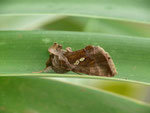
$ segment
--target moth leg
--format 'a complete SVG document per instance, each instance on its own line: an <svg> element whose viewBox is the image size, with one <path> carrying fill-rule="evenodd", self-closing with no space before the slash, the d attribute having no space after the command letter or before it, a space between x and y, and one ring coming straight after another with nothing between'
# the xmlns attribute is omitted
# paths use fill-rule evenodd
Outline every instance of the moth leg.
<svg viewBox="0 0 150 113"><path fill-rule="evenodd" d="M46 73L50 71L51 69L52 71L52 67L50 66L46 67L43 71L43 72L47 72Z"/></svg>
<svg viewBox="0 0 150 113"><path fill-rule="evenodd" d="M52 66L49 66L45 68L45 69L38 72L31 72L33 73L37 73L48 72L53 69L50 67Z"/></svg>
<svg viewBox="0 0 150 113"><path fill-rule="evenodd" d="M72 52L72 49L69 47L67 47L66 50L68 52Z"/></svg>
<svg viewBox="0 0 150 113"><path fill-rule="evenodd" d="M44 71L42 70L38 72L31 72L34 73L42 73Z"/></svg>

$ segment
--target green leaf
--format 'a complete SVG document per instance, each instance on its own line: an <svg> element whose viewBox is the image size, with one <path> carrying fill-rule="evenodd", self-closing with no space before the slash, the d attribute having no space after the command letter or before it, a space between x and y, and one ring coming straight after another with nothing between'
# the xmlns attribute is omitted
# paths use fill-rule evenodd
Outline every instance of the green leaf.
<svg viewBox="0 0 150 113"><path fill-rule="evenodd" d="M110 92L119 96L125 97L136 100L137 101L146 103L150 104L149 93L150 95L149 89L149 85L143 84L138 83L140 82L131 82L127 80L122 81L124 80L114 79L109 79L98 77L89 76L85 77L85 76L81 78L81 76L77 77L61 77L58 75L59 76L58 78L56 74L56 77L47 77L55 80L59 80L60 81L69 83L77 85L85 86L91 88L93 88L97 90L104 90L110 93Z"/></svg>
<svg viewBox="0 0 150 113"><path fill-rule="evenodd" d="M146 37L150 37L150 31L149 33L150 25L150 24L145 24L137 22L126 21L122 21L109 19L97 19L85 17L74 17L71 16L57 20L53 22L50 21L49 24L47 21L47 23L40 26L36 29L47 30L53 30L60 31L58 30L65 31L78 31L87 32L102 33L118 35L136 36Z"/></svg>
<svg viewBox="0 0 150 113"><path fill-rule="evenodd" d="M0 64L1 62L0 68L0 72L3 76L5 72L7 76L10 73L14 74L17 73L22 74L36 72L41 70L45 68L45 63L49 56L47 51L48 47L52 45L55 42L62 44L64 48L69 46L73 48L73 50L81 49L90 44L93 45L98 45L102 47L108 52L109 52L113 59L117 69L118 73L119 74L115 76L115 79L121 78L122 79L135 80L133 81L147 82L149 85L150 79L149 73L150 59L150 55L149 51L150 47L150 39L148 38L132 37L128 37L116 35L112 35L98 34L91 33L69 32L62 32L56 31L58 32L42 31L32 31L28 32L28 31L23 32L11 31L1 31L0 34L0 40L1 38L0 47Z"/></svg>
<svg viewBox="0 0 150 113"><path fill-rule="evenodd" d="M41 15L43 16L35 15L28 15L20 16L13 15L9 16L0 16L0 30L34 30L38 28L40 27L38 26L44 26L42 25L48 23L46 22L50 23L57 20L57 19L64 18L64 16L52 15Z"/></svg>
<svg viewBox="0 0 150 113"><path fill-rule="evenodd" d="M85 26L87 26L87 24L90 18L86 17L78 17L74 16L70 16L68 17L67 17L57 20L53 22L47 22L47 23L40 26L35 30L51 30L55 31L53 30L58 31L79 31L84 32Z"/></svg>
<svg viewBox="0 0 150 113"><path fill-rule="evenodd" d="M49 79L40 78L36 77L37 78L27 77L1 77L0 80L0 111L3 113L60 113L58 112L65 113L98 113L96 112L103 113L149 113L150 111L150 106L145 104L140 103L111 94L107 93L103 91L98 91L94 89L81 86L77 85L70 84L63 82L53 80Z"/></svg>
<svg viewBox="0 0 150 113"><path fill-rule="evenodd" d="M55 15L33 15L23 16L19 15L17 16L0 16L0 30L43 30L68 31L72 31L91 32L95 32L102 33L113 34L124 35L133 36L150 37L150 31L149 33L150 25L150 24L145 24L137 22L122 21L109 19L96 19L87 17L83 17L69 16L70 17Z"/></svg>
<svg viewBox="0 0 150 113"><path fill-rule="evenodd" d="M110 34L119 35L134 36L146 37L150 37L150 31L149 33L150 25L150 24L136 23L137 22L125 21L114 20L106 19L90 19L86 25L84 29L84 32L94 32L103 33Z"/></svg>
<svg viewBox="0 0 150 113"><path fill-rule="evenodd" d="M125 0L127 1L119 0L115 0L117 1L111 0L65 0L37 0L35 3L35 0L12 0L14 1L8 0L2 0L0 4L0 14L4 15L17 14L22 14L20 15L29 14L57 14L70 15L92 17L100 18L104 18L119 19L124 20L139 21L149 23L150 21L150 13L149 0Z"/></svg>

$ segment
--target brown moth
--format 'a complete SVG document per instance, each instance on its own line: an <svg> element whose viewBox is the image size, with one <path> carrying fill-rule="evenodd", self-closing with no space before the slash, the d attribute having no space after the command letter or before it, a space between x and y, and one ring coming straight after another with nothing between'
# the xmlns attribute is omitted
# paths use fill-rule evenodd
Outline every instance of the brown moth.
<svg viewBox="0 0 150 113"><path fill-rule="evenodd" d="M66 48L66 50L62 49L62 46L56 43L54 43L48 50L48 51L50 54L50 56L47 62L46 63L46 67L43 72L47 72L52 69L57 73L65 73L69 71L72 71L76 73L82 73L90 75L102 76L106 76L111 77L117 74L117 72L114 64L110 56L107 52L104 51L104 49L98 46L93 46L89 45L87 46L83 49L75 51L72 51L70 47Z"/></svg>

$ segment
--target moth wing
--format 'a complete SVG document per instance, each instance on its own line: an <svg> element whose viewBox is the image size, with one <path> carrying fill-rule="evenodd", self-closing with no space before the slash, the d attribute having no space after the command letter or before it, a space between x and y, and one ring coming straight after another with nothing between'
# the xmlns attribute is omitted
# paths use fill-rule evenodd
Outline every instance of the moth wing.
<svg viewBox="0 0 150 113"><path fill-rule="evenodd" d="M98 46L96 47L92 46L88 46L83 49L78 51L72 52L72 56L68 57L68 60L70 60L70 63L75 66L75 68L71 70L77 73L84 73L89 75L106 76L113 76L118 73L117 72L114 64L109 54L102 49L102 48Z"/></svg>

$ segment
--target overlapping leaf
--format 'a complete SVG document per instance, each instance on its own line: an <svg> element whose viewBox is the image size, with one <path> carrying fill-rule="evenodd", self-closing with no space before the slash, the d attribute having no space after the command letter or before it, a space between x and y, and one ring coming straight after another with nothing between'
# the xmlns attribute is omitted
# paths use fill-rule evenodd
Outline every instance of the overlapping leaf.
<svg viewBox="0 0 150 113"><path fill-rule="evenodd" d="M150 54L149 52L150 46L149 47L150 42L150 38L126 37L116 35L94 34L89 33L69 32L55 32L37 31L26 32L28 31L22 32L12 32L6 31L2 32L1 30L0 35L1 40L0 45L0 50L1 52L0 57L1 57L0 61L1 63L0 68L0 72L3 73L30 73L42 70L45 66L45 63L49 56L47 51L48 47L52 45L54 42L58 42L64 46L64 48L68 46L73 48L73 50L75 50L83 48L87 45L98 45L102 47L108 52L109 52L113 59L117 69L118 73L118 75L114 78L119 78L139 81L144 82L150 82L149 72L150 60Z"/></svg>
<svg viewBox="0 0 150 113"><path fill-rule="evenodd" d="M69 84L68 84L64 82L60 82L53 80L50 79L48 80L36 77L37 78L27 77L1 77L0 82L0 91L1 89L0 98L0 112L5 113L15 112L16 113L51 113L49 112L56 113L60 112L65 113L75 113L80 112L85 113L89 113L93 112L94 113L98 112L105 113L137 113L149 113L150 109L150 107L149 106L144 104L138 103L136 101L132 101L128 99L124 99L111 94L107 94L106 92L96 90L85 87Z"/></svg>
<svg viewBox="0 0 150 113"><path fill-rule="evenodd" d="M20 15L29 14L56 14L73 15L82 16L107 18L118 19L128 20L145 22L148 23L150 22L150 13L149 0L135 0L133 1L129 0L123 1L125 0L116 0L118 1L110 0L62 0L36 0L38 1L32 0L25 0L27 1L21 0L12 0L14 1L8 0L2 0L0 6L0 14L6 15L13 14L22 14Z"/></svg>

